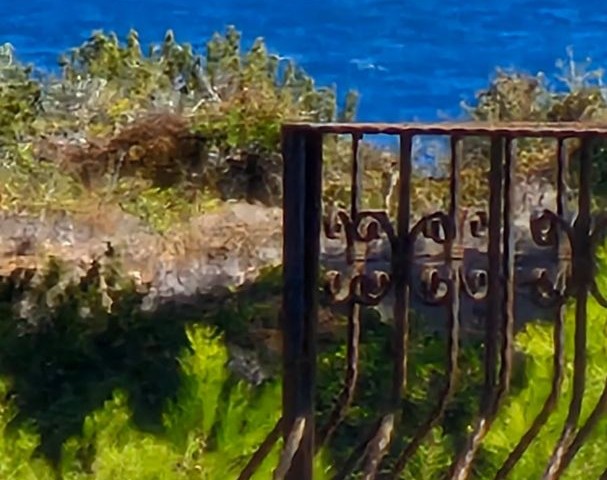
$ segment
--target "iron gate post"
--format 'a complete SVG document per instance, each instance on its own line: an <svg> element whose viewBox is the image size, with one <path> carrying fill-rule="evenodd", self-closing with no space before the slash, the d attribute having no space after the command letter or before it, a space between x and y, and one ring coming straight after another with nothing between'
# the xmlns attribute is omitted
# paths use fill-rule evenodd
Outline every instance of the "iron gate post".
<svg viewBox="0 0 607 480"><path fill-rule="evenodd" d="M303 434L284 480L313 480L313 471L315 423L314 418L316 355L316 333L318 313L321 205L322 137L320 132L311 131L305 132L283 128L282 135L283 169L283 281L283 302L281 314L281 326L283 346L283 436L285 443L298 419L305 421Z"/></svg>

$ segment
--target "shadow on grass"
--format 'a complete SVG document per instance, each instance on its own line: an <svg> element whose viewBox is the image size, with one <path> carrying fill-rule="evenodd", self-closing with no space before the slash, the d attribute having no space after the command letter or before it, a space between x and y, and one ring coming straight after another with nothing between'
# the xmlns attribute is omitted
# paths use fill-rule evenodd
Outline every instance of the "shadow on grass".
<svg viewBox="0 0 607 480"><path fill-rule="evenodd" d="M176 298L151 312L144 312L139 308L144 296L130 283L124 283L116 276L100 274L92 268L82 278L62 283L66 273L57 262L51 261L47 270L39 276L30 271L17 270L0 281L0 376L7 378L12 386L8 395L17 405L19 414L12 420L10 428L33 423L40 435L39 452L57 466L60 459L62 446L67 439L81 433L84 419L92 412L102 407L117 388L128 394L135 425L143 431L162 434L161 415L168 401L174 399L182 380L179 358L189 346L185 328L196 321L211 324L230 341L252 342L244 332L247 320L262 312L276 312L276 307L268 308L268 301L275 296L277 286L271 277L233 292L227 291L187 299L187 305ZM110 313L103 305L110 297L112 305ZM100 288L100 277L106 278L107 289Z"/></svg>
<svg viewBox="0 0 607 480"><path fill-rule="evenodd" d="M212 326L231 343L268 354L268 350L252 332L262 330L276 331L281 289L281 268L267 270L254 282L233 290L224 288L193 298L175 298L150 312L140 310L145 295L119 275L117 268L93 266L84 276L68 281L66 271L52 260L43 275L18 270L0 281L0 376L12 382L10 392L19 412L10 425L17 428L33 423L40 436L39 453L58 466L65 440L81 434L85 418L103 406L116 390L124 391L129 399L133 423L142 431L159 435L164 433L162 415L169 401L176 399L183 378L179 359L190 346L185 330L190 324L199 323ZM343 464L363 431L375 421L389 390L392 370L391 343L394 329L371 310L364 313L360 349L360 376L355 398L346 418L327 446L327 452L333 465ZM433 408L444 383L446 348L444 338L424 332L412 321L408 394L402 405L408 420L399 431L391 456L401 450ZM480 344L473 344L461 350L461 367L468 372L440 424L448 438L441 441L449 452L464 439L467 424L475 414L480 398ZM344 378L346 347L342 324L330 326L331 334L327 341L320 343L317 394L318 426L324 423ZM208 448L213 449L224 422L229 422L228 400L236 384L234 376L229 376L222 388L213 424L205 441ZM263 362L274 365L276 374L281 364L276 360Z"/></svg>

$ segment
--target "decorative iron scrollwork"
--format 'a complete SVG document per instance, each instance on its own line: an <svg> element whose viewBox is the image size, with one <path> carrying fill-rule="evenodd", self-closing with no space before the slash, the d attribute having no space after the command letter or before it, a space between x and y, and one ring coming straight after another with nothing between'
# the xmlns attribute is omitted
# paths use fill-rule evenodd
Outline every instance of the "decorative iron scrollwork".
<svg viewBox="0 0 607 480"><path fill-rule="evenodd" d="M433 240L437 244L442 245L455 239L455 224L447 214L443 212L435 212L425 216L418 220L411 230L410 235L411 245L416 241L417 237L421 234L426 238Z"/></svg>
<svg viewBox="0 0 607 480"><path fill-rule="evenodd" d="M526 283L532 287L532 300L541 307L552 308L564 301L568 293L571 276L569 264L561 265L553 279L547 269L539 268L534 269L530 279ZM563 218L549 209L545 209L538 215L530 218L530 227L531 237L535 244L541 247L559 247L559 236L568 243L569 249L574 247L574 231L572 226Z"/></svg>
<svg viewBox="0 0 607 480"><path fill-rule="evenodd" d="M567 282L569 278L567 269L560 269L554 279L550 278L549 270L542 268L537 268L533 270L532 278L527 282L532 288L532 299L539 307L551 308L557 306L566 298L567 292Z"/></svg>
<svg viewBox="0 0 607 480"><path fill-rule="evenodd" d="M342 209L331 209L328 214L325 215L323 219L323 227L325 235L328 239L340 239L340 234L345 233L347 245L350 245L353 241L352 223L349 216L348 212Z"/></svg>
<svg viewBox="0 0 607 480"><path fill-rule="evenodd" d="M452 288L452 282L448 275L446 279L440 269L432 266L426 266L422 269L420 277L417 282L412 282L412 291L425 304L434 306L438 306L446 303L450 295ZM421 218L412 228L410 234L410 245L412 246L420 235L431 240L439 245L444 245L455 240L456 231L454 223L450 217L443 212L435 212Z"/></svg>
<svg viewBox="0 0 607 480"><path fill-rule="evenodd" d="M332 271L327 274L326 290L333 302L337 304L352 302L369 306L377 306L389 291L391 286L391 280L389 274L383 271L376 271L371 275L363 273L352 276L347 279L347 284L345 284L343 276L340 272Z"/></svg>
<svg viewBox="0 0 607 480"><path fill-rule="evenodd" d="M361 305L376 306L388 293L391 286L391 278L389 273L385 271L375 271L370 274L363 271L367 253L359 254L361 244L365 251L369 243L381 239L383 231L391 246L395 245L396 239L393 227L386 212L370 210L358 212L353 220L350 213L343 209L337 209L326 216L324 220L324 227L325 235L330 239L339 239L341 234L345 235L346 258L346 264L350 267L354 266L354 272L347 276L338 271L334 270L328 272L325 290L334 304L356 303Z"/></svg>
<svg viewBox="0 0 607 480"><path fill-rule="evenodd" d="M413 290L423 302L430 305L438 306L446 304L453 288L453 278L458 274L462 287L462 291L470 298L475 301L481 301L486 298L488 290L488 274L486 270L478 268L467 271L462 262L448 267L447 276L440 270L432 266L428 266L422 269L421 278L421 285ZM452 257L463 261L463 250L461 245L455 245L456 235L456 226L453 220L446 214L442 212L436 212L421 219L413 228L411 233L415 240L420 233L440 245L446 246L451 241L450 250L457 250L457 254ZM485 211L480 210L470 213L466 212L462 226L468 226L472 237L477 238L485 238L488 226L488 215ZM460 292L453 292L454 295Z"/></svg>
<svg viewBox="0 0 607 480"><path fill-rule="evenodd" d="M573 244L573 228L567 221L549 209L544 209L540 215L530 218L530 229L533 241L539 246L544 247L557 246L559 229L564 233L571 247Z"/></svg>
<svg viewBox="0 0 607 480"><path fill-rule="evenodd" d="M488 230L489 222L488 212L482 210L478 210L473 212L467 220L468 225L469 224L471 236L475 238L485 238Z"/></svg>
<svg viewBox="0 0 607 480"><path fill-rule="evenodd" d="M426 267L422 270L421 277L421 285L414 290L417 295L425 304L433 306L438 306L446 304L450 296L452 285L451 279L442 277L440 270L434 267Z"/></svg>
<svg viewBox="0 0 607 480"><path fill-rule="evenodd" d="M488 292L488 272L484 269L472 269L466 272L462 267L459 272L461 284L466 295L473 300L480 301L486 299Z"/></svg>
<svg viewBox="0 0 607 480"><path fill-rule="evenodd" d="M476 268L468 269L461 265L458 273L462 290L466 296L475 301L479 302L485 300L488 294L488 271L484 268ZM476 210L472 211L466 211L463 224L468 227L472 238L479 239L487 238L489 223L489 216L487 212L483 210Z"/></svg>
<svg viewBox="0 0 607 480"><path fill-rule="evenodd" d="M340 234L345 233L346 248L352 248L357 241L367 243L381 238L381 230L387 235L388 240L393 244L395 240L395 234L394 229L386 212L371 210L359 212L354 220L352 219L350 213L344 209L334 209L325 216L323 224L324 228L325 236L330 239L340 239Z"/></svg>

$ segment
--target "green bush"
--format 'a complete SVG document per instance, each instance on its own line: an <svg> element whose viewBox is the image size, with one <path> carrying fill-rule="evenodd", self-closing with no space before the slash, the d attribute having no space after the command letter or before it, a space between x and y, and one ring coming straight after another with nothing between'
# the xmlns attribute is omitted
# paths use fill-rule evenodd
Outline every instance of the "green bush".
<svg viewBox="0 0 607 480"><path fill-rule="evenodd" d="M216 478L227 475L235 477L250 455L277 420L280 391L276 383L255 388L233 378L226 367L227 353L220 337L207 327L197 326L188 329L189 347L181 356L181 386L175 400L168 405L163 415L164 434L160 435L141 431L134 423L127 393L117 390L99 409L88 414L84 420L81 433L67 439L63 444L59 470L63 479L99 479L122 478L143 479ZM34 426L24 426L12 431L7 430L9 422L16 416L14 402L4 400L1 412L2 425L0 470L2 478L31 479L53 478L54 472L51 466L34 454L40 442ZM277 460L276 451L264 464L255 478L268 478ZM2 393L6 400L6 387Z"/></svg>
<svg viewBox="0 0 607 480"><path fill-rule="evenodd" d="M224 34L215 34L206 44L205 50L197 53L190 44L178 42L170 30L161 42L142 49L136 31L129 32L123 42L113 33L95 32L88 41L61 56L62 74L38 80L31 67L20 64L7 44L0 50L0 110L7 113L4 122L0 118L1 154L9 187L0 187L0 208L22 211L52 209L77 210L86 204L99 205L100 201L121 205L126 190L135 198L140 194L148 200L129 204L127 210L160 228L209 208L209 198L233 198L277 204L281 197L280 125L285 121L300 120L318 121L354 120L357 108L357 93L348 91L340 109L335 88L319 87L299 66L269 53L262 39L257 39L249 49L243 49L239 32L231 26ZM498 70L487 89L480 91L472 105L462 105L470 120L581 121L601 121L607 113L601 77L602 72L574 62L572 52L560 65L563 71L560 79L569 89L557 94L544 76ZM331 137L326 146L325 200L347 202L350 155L346 139ZM471 139L466 142L466 154L462 172L462 191L466 204L476 204L486 199L487 142ZM554 175L554 142L530 139L519 142L519 175L524 178ZM393 155L366 143L361 151L365 158L365 189L371 207L383 207L382 175L389 169ZM415 208L419 208L424 198L434 205L443 205L447 198L448 182L416 170L413 177ZM597 193L603 192L604 144L597 149ZM183 209L177 197L197 197L193 209ZM24 171L41 178L34 192L25 180ZM166 202L171 207L150 209L152 205Z"/></svg>
<svg viewBox="0 0 607 480"><path fill-rule="evenodd" d="M260 308L260 302L274 302L279 278L274 271L264 272L259 282L231 295L223 311L217 308L213 295L201 299L201 311L181 311L172 304L149 314L139 310L143 296L121 272L120 266L112 259L103 259L81 273L59 260L52 260L44 272L28 272L3 280L0 290L0 478L31 479L102 479L117 478L152 479L235 478L281 415L281 384L273 376L256 385L247 381L228 366L230 358L226 340L239 341L255 316L265 315L275 323L273 304ZM253 478L268 479L278 461L280 441ZM322 455L316 465L319 479L329 469ZM238 321L238 330L231 324Z"/></svg>
<svg viewBox="0 0 607 480"><path fill-rule="evenodd" d="M171 203L193 189L218 198L238 198L274 203L279 202L281 191L280 125L287 120L327 121L353 118L357 100L355 92L348 92L343 110L339 110L334 88L317 87L312 79L292 61L282 62L278 56L269 53L262 38L257 39L247 51L242 48L240 32L231 26L224 34L216 34L208 41L204 52L195 52L189 43L178 43L170 30L161 43L152 45L147 53L142 52L136 31L130 31L122 43L114 33L94 32L90 39L61 57L62 74L57 77L34 77L33 68L18 63L9 44L0 49L0 133L3 140L0 150L12 188L0 191L2 208L31 210L41 207L74 209L74 204L95 203L102 196L105 201L119 202L126 187L135 197L140 191L157 203L171 196ZM29 191L21 172L24 168L40 174L42 181L35 192ZM80 189L57 189L57 184L70 185L75 182ZM147 213L135 205L128 211L146 217ZM53 183L43 180L52 171ZM118 179L122 179L122 188L117 188ZM170 215L161 222L171 223Z"/></svg>

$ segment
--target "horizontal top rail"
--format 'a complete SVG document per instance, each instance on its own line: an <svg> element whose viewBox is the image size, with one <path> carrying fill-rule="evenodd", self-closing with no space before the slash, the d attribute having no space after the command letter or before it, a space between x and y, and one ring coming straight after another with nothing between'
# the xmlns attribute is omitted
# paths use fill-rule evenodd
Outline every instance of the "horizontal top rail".
<svg viewBox="0 0 607 480"><path fill-rule="evenodd" d="M607 136L607 123L579 122L556 122L548 123L526 122L471 122L417 123L317 123L295 122L282 124L283 132L292 131L312 131L331 134L379 134L400 135L404 134L415 135L450 135L473 136L494 136L498 135L511 136L546 137L562 138L567 137L598 136Z"/></svg>

